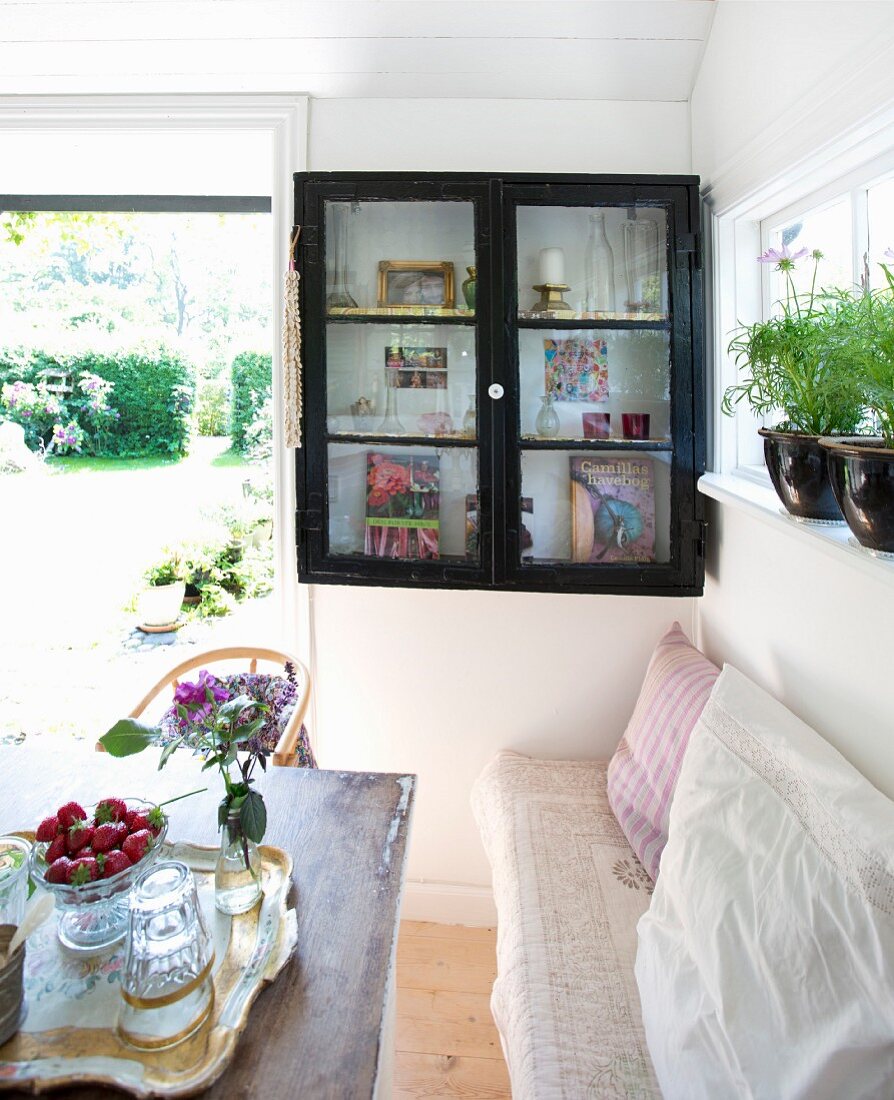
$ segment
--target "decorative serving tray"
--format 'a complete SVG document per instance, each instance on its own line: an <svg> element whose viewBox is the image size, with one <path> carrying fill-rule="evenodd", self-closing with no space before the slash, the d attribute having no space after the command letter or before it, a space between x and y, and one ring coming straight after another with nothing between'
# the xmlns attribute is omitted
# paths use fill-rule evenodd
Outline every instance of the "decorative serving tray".
<svg viewBox="0 0 894 1100"><path fill-rule="evenodd" d="M28 939L25 966L26 1017L18 1034L0 1048L0 1090L15 1088L36 1092L60 1086L93 1082L116 1086L140 1097L188 1096L207 1088L222 1073L231 1058L255 997L284 968L298 939L295 911L286 908L293 861L279 848L261 845L263 900L249 912L230 918L214 908L214 868L219 850L185 843L166 843L160 857L183 860L192 870L215 950L214 978L215 1000L211 1019L193 1037L166 1051L144 1052L130 1047L115 1035L125 945L123 940L104 953L89 958L75 957L58 942L55 915Z"/></svg>

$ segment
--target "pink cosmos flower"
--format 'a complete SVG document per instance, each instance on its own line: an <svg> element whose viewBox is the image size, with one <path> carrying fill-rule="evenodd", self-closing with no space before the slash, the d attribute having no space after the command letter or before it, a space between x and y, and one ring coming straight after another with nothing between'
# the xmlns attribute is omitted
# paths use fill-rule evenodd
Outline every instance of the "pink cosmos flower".
<svg viewBox="0 0 894 1100"><path fill-rule="evenodd" d="M787 267L791 265L796 261L808 255L809 251L805 246L793 253L789 249L787 245L783 245L781 249L769 248L757 258L759 263L771 263Z"/></svg>

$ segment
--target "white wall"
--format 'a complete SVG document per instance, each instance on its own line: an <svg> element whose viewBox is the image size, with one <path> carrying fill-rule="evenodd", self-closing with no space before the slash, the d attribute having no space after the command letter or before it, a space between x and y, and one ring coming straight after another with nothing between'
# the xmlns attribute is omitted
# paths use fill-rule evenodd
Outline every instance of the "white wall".
<svg viewBox="0 0 894 1100"><path fill-rule="evenodd" d="M894 798L894 748L892 744L890 625L894 611L894 584L884 571L862 571L816 548L800 529L753 518L730 505L709 503L709 577L697 611L701 643L712 660L736 664L814 726L886 793ZM782 181L807 143L816 151L840 141L844 132L860 129L871 114L894 102L894 71L881 61L894 40L894 5L866 3L739 3L721 0L692 100L694 168L710 191L724 193L720 207L732 208Z"/></svg>
<svg viewBox="0 0 894 1100"><path fill-rule="evenodd" d="M695 601L567 595L488 593L314 586L312 594L316 639L316 724L321 761L325 766L418 772L419 789L409 864L408 913L434 919L487 920L492 912L486 902L490 873L469 808L470 785L488 759L502 747L557 758L584 758L610 754L623 731L654 643L675 617L691 630ZM689 169L687 104L484 101L315 100L311 110L309 160L310 170L543 171L688 173ZM429 893L417 884L435 882Z"/></svg>

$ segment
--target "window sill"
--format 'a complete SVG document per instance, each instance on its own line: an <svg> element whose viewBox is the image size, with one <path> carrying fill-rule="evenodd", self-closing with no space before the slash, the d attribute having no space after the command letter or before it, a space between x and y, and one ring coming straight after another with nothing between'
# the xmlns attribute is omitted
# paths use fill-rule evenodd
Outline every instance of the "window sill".
<svg viewBox="0 0 894 1100"><path fill-rule="evenodd" d="M797 522L786 513L774 490L739 475L707 473L700 478L698 488L702 494L723 504L737 509L799 541L802 546L808 545L832 558L879 580L894 583L894 560L877 558L866 550L849 542L853 536L847 526L821 526Z"/></svg>

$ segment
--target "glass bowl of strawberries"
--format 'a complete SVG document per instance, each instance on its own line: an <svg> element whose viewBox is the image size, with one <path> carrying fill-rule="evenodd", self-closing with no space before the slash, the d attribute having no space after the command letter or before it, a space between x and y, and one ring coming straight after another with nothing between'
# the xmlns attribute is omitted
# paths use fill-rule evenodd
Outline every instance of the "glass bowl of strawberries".
<svg viewBox="0 0 894 1100"><path fill-rule="evenodd" d="M58 936L64 946L79 954L96 954L124 937L127 926L130 889L136 878L158 858L166 835L168 819L159 807L139 799L106 798L87 808L76 802L68 802L42 821L37 829L31 855L31 876L34 882L53 894L58 912Z"/></svg>

